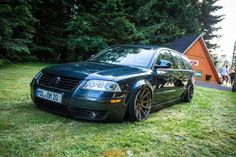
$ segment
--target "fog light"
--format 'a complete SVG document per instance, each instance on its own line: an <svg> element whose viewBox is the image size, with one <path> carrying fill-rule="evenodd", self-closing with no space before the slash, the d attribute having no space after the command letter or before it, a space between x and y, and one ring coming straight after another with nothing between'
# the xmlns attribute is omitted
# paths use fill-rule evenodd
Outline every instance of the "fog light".
<svg viewBox="0 0 236 157"><path fill-rule="evenodd" d="M93 119L96 117L96 113L95 112L91 112L89 115L90 118Z"/></svg>
<svg viewBox="0 0 236 157"><path fill-rule="evenodd" d="M110 101L112 103L117 103L121 102L121 99L115 99Z"/></svg>

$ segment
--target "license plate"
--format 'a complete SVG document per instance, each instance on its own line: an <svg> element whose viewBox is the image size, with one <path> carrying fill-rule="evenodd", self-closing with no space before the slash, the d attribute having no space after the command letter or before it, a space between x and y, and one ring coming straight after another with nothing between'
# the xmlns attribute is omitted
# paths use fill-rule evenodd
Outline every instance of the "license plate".
<svg viewBox="0 0 236 157"><path fill-rule="evenodd" d="M49 91L43 89L37 88L36 91L36 96L44 99L60 103L62 102L62 94Z"/></svg>

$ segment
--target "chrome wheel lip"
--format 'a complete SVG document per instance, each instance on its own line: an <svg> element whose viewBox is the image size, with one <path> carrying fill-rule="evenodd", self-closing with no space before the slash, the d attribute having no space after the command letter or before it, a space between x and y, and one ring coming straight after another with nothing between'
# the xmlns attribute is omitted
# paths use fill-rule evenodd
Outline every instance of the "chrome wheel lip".
<svg viewBox="0 0 236 157"><path fill-rule="evenodd" d="M145 88L144 88L138 91L138 93L136 95L134 103L134 108L136 119L140 121L143 121L147 119L149 114L151 110L152 98L151 92L147 87Z"/></svg>

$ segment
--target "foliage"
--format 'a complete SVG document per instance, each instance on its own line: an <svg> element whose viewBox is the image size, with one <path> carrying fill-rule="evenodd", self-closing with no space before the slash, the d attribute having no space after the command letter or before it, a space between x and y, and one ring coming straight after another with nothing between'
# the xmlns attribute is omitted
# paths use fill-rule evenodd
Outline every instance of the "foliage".
<svg viewBox="0 0 236 157"><path fill-rule="evenodd" d="M130 22L129 18L124 9L124 4L119 0L110 0L102 2L92 3L92 1L86 1L86 3L80 2L80 4L77 4L78 6L72 19L68 23L69 39L67 43L70 48L73 47L78 49L76 50L83 53L81 54L92 55L88 52L95 52L104 48L110 45L120 44L131 43L138 37L137 31L133 23ZM85 55L83 58L87 58Z"/></svg>
<svg viewBox="0 0 236 157"><path fill-rule="evenodd" d="M32 8L30 2L27 0L23 0L19 1L5 1L5 3L1 3L0 6L0 52L1 50L0 58L13 60L20 60L24 55L28 55L30 52L30 47L32 43L32 39L35 31L34 25L36 21L36 19L32 14Z"/></svg>
<svg viewBox="0 0 236 157"><path fill-rule="evenodd" d="M218 67L219 65L219 60L217 54L211 54L210 52L210 55L215 66Z"/></svg>
<svg viewBox="0 0 236 157"><path fill-rule="evenodd" d="M4 64L6 62L2 59L0 59L0 66Z"/></svg>
<svg viewBox="0 0 236 157"><path fill-rule="evenodd" d="M138 29L145 35L144 38L145 42L143 43L159 44L163 45L174 40L175 39L184 35L199 33L199 24L197 20L197 10L191 0L186 0L164 1L153 1L148 0L144 1L137 1L136 4L137 8L129 13L132 15L131 12L135 12L134 18Z"/></svg>
<svg viewBox="0 0 236 157"><path fill-rule="evenodd" d="M40 69L44 68L48 64L13 64L4 67L0 67L0 108L1 112L0 117L0 152L1 156L96 156L193 156L236 156L236 128L235 124L236 118L236 97L235 93L204 88L196 87L195 93L192 103L181 103L167 108L151 114L147 121L141 122L124 122L120 124L110 123L112 124L96 123L83 121L79 121L62 117L40 110L34 106L30 98L29 87L30 82L33 77Z"/></svg>
<svg viewBox="0 0 236 157"><path fill-rule="evenodd" d="M35 0L33 3L34 15L39 21L36 26L36 32L34 40L34 46L32 49L33 53L40 58L46 60L51 59L61 61L66 52L67 35L66 30L66 24L69 19L70 18L74 2L73 0L53 0L47 1Z"/></svg>
<svg viewBox="0 0 236 157"><path fill-rule="evenodd" d="M207 46L210 51L210 52L215 49L219 47L216 43L212 43L212 39L222 37L219 35L215 33L222 27L216 25L224 19L224 15L219 15L213 14L217 11L223 8L220 6L215 4L220 0L203 0L203 2L201 3L199 3L200 13L198 18L200 22L201 26L202 24L201 30L203 34L203 37L206 42Z"/></svg>
<svg viewBox="0 0 236 157"><path fill-rule="evenodd" d="M1 21L0 34L0 49L1 53L0 58L5 60L24 59L28 57L33 58L38 58L46 61L53 60L59 62L76 61L80 59L84 60L96 52L108 46L118 44L130 44L134 43L143 44L156 44L168 46L167 44L177 38L188 35L203 33L210 49L216 46L208 41L217 36L214 32L220 29L214 25L222 20L222 16L216 16L211 14L222 8L214 4L218 1L216 0L205 0L201 3L191 0L170 0L166 1L146 0L103 0L99 1L91 0L82 1L76 0L51 0L47 1L39 0L18 0L14 1L7 1L0 5L0 17Z"/></svg>

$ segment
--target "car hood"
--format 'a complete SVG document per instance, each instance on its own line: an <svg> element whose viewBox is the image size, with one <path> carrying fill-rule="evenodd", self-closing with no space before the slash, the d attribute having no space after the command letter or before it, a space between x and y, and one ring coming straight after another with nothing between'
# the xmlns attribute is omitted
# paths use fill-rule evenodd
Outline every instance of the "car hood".
<svg viewBox="0 0 236 157"><path fill-rule="evenodd" d="M43 73L47 73L55 75L63 76L68 77L82 79L95 79L112 80L116 79L117 80L126 78L134 76L145 75L145 73L150 72L150 70L143 68L127 66L110 64L103 63L85 62L81 62L79 63L69 63L56 65L43 69Z"/></svg>

